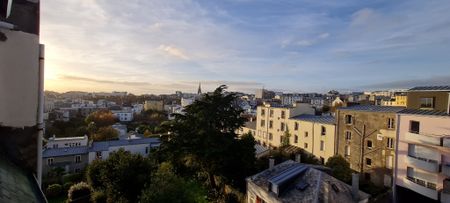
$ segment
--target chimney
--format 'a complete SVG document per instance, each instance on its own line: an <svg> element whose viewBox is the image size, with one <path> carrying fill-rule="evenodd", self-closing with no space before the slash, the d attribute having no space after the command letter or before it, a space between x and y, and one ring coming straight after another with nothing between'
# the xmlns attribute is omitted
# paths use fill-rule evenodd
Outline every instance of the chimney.
<svg viewBox="0 0 450 203"><path fill-rule="evenodd" d="M295 160L297 163L301 163L301 154L297 153L296 155L295 153Z"/></svg>
<svg viewBox="0 0 450 203"><path fill-rule="evenodd" d="M357 173L352 173L352 196L355 201L359 201L360 197L359 196L359 174Z"/></svg>
<svg viewBox="0 0 450 203"><path fill-rule="evenodd" d="M275 163L275 162L274 158L269 158L269 169L272 169L274 167Z"/></svg>

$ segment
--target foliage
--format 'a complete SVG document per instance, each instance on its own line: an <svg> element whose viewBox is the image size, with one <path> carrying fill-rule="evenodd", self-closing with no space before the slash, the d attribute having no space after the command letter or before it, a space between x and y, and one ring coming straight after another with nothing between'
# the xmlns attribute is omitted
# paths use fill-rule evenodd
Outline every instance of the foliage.
<svg viewBox="0 0 450 203"><path fill-rule="evenodd" d="M139 195L145 185L149 183L152 168L151 163L148 158L145 158L140 155L131 153L122 149L121 149L116 152L111 153L108 159L104 160L96 160L89 165L87 169L87 178L88 182L95 190L104 192L110 201L121 201L136 202Z"/></svg>
<svg viewBox="0 0 450 203"><path fill-rule="evenodd" d="M103 127L110 126L117 122L117 118L113 115L111 111L107 110L99 110L90 114L86 117L85 122L86 124L95 123L95 126L99 128Z"/></svg>
<svg viewBox="0 0 450 203"><path fill-rule="evenodd" d="M206 191L197 183L193 181L188 181L174 174L172 166L166 162L162 163L157 171L152 177L152 181L150 185L144 189L142 193L140 198L140 202L146 203L147 202L163 202L186 203L207 202L206 197Z"/></svg>
<svg viewBox="0 0 450 203"><path fill-rule="evenodd" d="M350 165L345 159L345 158L340 155L336 155L334 156L329 158L326 164L327 167L331 168L334 177L344 182L349 183L351 182L351 177L352 171L350 167Z"/></svg>
<svg viewBox="0 0 450 203"><path fill-rule="evenodd" d="M92 190L90 186L86 183L84 182L80 182L71 186L68 192L68 202L89 202L90 196L92 192Z"/></svg>
<svg viewBox="0 0 450 203"><path fill-rule="evenodd" d="M282 141L281 146L288 146L290 143L290 139L291 135L287 129L284 133L284 135Z"/></svg>
<svg viewBox="0 0 450 203"><path fill-rule="evenodd" d="M46 137L51 137L54 135L57 137L65 137L84 136L88 132L84 123L83 119L76 117L78 118L73 118L66 122L64 121L51 121L46 122L45 138Z"/></svg>
<svg viewBox="0 0 450 203"><path fill-rule="evenodd" d="M107 202L107 198L106 194L102 191L94 191L91 196L91 201L94 203L105 203Z"/></svg>
<svg viewBox="0 0 450 203"><path fill-rule="evenodd" d="M63 182L65 183L70 182L74 183L75 182L81 182L83 180L83 176L84 176L83 172L79 172L81 173L77 173L67 174L63 176Z"/></svg>
<svg viewBox="0 0 450 203"><path fill-rule="evenodd" d="M116 130L110 126L106 127L101 127L93 136L93 140L96 141L101 141L114 140L118 139L119 134L118 134L117 130Z"/></svg>
<svg viewBox="0 0 450 203"><path fill-rule="evenodd" d="M67 182L63 184L63 191L68 191L73 184L73 182Z"/></svg>
<svg viewBox="0 0 450 203"><path fill-rule="evenodd" d="M236 96L231 93L225 93L226 86L220 86L211 94L205 94L201 99L197 100L192 104L186 107L184 115L176 114L174 120L163 125L163 129L171 133L162 137L161 152L172 162L179 172L193 171L197 174L204 174L209 183L210 188L219 192L219 186L216 181L216 178L226 184L239 187L243 190L245 189L245 177L251 174L255 160L255 153L253 137L249 136L245 138L237 139L236 130L243 126L245 119L239 116L243 112L236 103Z"/></svg>
<svg viewBox="0 0 450 203"><path fill-rule="evenodd" d="M56 197L60 195L62 193L63 189L61 185L59 184L51 184L53 185L49 185L46 190L46 196L49 197Z"/></svg>

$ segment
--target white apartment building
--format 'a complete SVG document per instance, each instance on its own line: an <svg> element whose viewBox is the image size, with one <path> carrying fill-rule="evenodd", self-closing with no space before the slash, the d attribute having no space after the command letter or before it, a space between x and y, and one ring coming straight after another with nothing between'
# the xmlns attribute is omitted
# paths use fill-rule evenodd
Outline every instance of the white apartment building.
<svg viewBox="0 0 450 203"><path fill-rule="evenodd" d="M89 163L97 159L106 160L112 152L117 151L121 149L128 151L133 154L139 154L145 157L149 155L151 149L159 146L160 142L158 138L137 138L135 139L126 139L106 141L97 142L93 142L91 147L89 149L88 160L89 158Z"/></svg>
<svg viewBox="0 0 450 203"><path fill-rule="evenodd" d="M272 148L281 146L284 136L285 132L289 130L288 127L289 118L295 116L302 114L307 114L314 115L315 111L310 104L302 103L296 103L291 106L266 104L257 107L257 114L256 131L255 140L260 144L264 146L268 146Z"/></svg>
<svg viewBox="0 0 450 203"><path fill-rule="evenodd" d="M131 110L127 110L121 109L123 110L111 110L112 114L118 118L118 120L122 122L131 121L133 120L133 111Z"/></svg>
<svg viewBox="0 0 450 203"><path fill-rule="evenodd" d="M79 137L63 137L57 138L54 134L52 138L51 136L48 140L45 148L48 149L74 147L83 146L87 146L88 144L88 137L87 135Z"/></svg>

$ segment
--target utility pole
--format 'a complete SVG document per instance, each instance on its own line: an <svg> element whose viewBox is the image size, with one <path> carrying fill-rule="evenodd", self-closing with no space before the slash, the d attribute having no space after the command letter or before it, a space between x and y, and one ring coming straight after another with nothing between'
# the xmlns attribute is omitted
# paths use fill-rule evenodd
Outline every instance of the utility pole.
<svg viewBox="0 0 450 203"><path fill-rule="evenodd" d="M379 150L380 148L369 151L371 152L365 153L365 144L366 138L367 138L377 131L378 130L373 130L372 132L368 133L367 132L366 124L364 122L362 130L357 129L359 128L353 127L353 129L360 137L360 148L361 146L360 153L360 173L362 174L364 170L364 156L375 151Z"/></svg>

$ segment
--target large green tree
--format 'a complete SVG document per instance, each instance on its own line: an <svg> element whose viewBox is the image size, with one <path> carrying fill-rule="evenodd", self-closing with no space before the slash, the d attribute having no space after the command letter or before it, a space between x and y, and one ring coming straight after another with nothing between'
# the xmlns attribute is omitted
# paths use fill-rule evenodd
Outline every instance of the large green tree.
<svg viewBox="0 0 450 203"><path fill-rule="evenodd" d="M245 177L251 173L254 166L255 156L254 139L250 136L246 136L238 139L236 132L244 123L245 119L240 116L242 111L237 104L235 94L225 92L226 86L220 86L212 93L204 95L192 104L186 107L184 115L176 115L174 120L163 125L170 134L162 138L161 152L177 167L185 169L190 169L198 174L204 174L210 188L220 192L222 184L227 184L238 187L241 189L245 188Z"/></svg>
<svg viewBox="0 0 450 203"><path fill-rule="evenodd" d="M96 160L89 165L87 169L87 178L88 182L95 190L104 192L108 198L108 201L129 202L137 202L139 196L145 185L149 183L152 170L153 170L151 162L147 159L137 154L132 154L121 149L116 152L111 153L107 160Z"/></svg>
<svg viewBox="0 0 450 203"><path fill-rule="evenodd" d="M352 169L351 171L350 165L345 159L345 158L340 155L336 155L334 156L329 158L326 164L327 167L331 168L334 177L335 177L340 180L345 182L350 183L351 179Z"/></svg>

